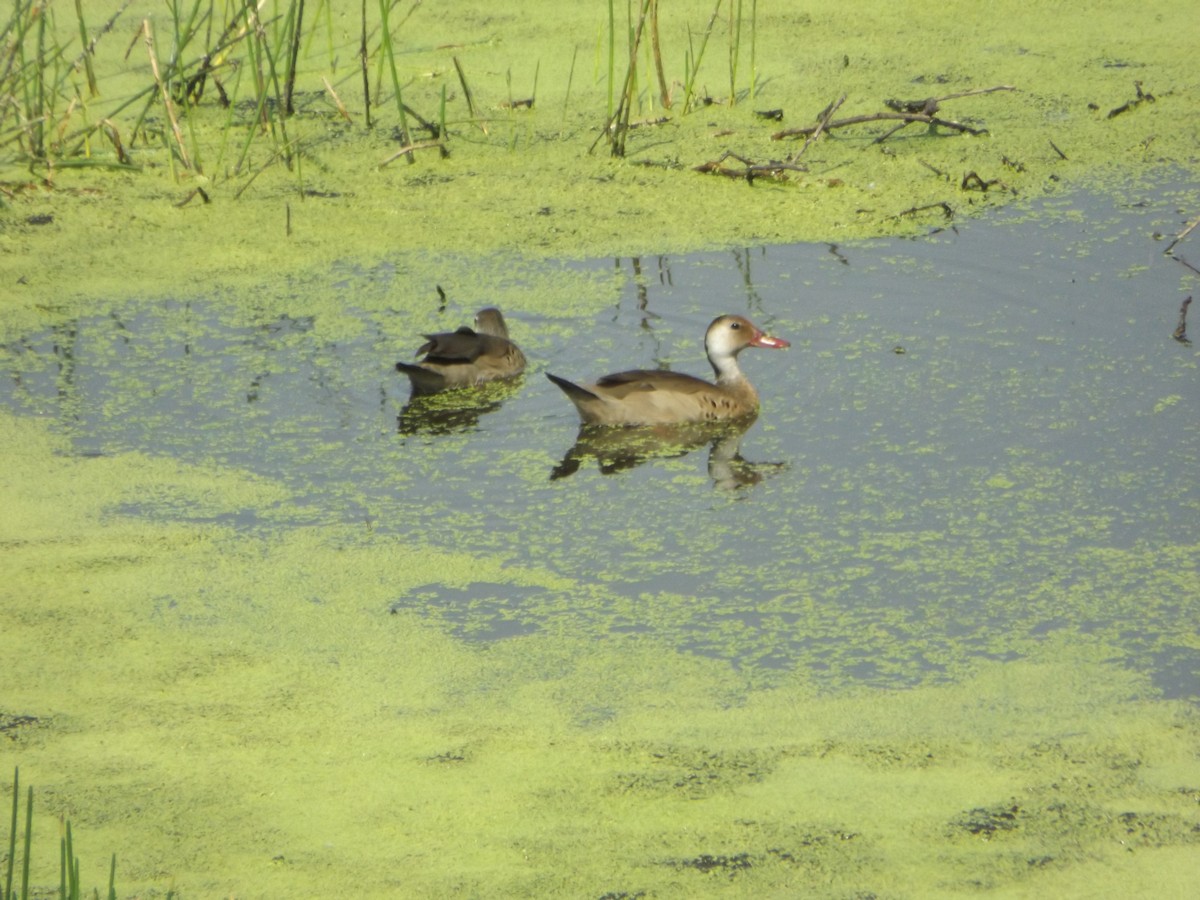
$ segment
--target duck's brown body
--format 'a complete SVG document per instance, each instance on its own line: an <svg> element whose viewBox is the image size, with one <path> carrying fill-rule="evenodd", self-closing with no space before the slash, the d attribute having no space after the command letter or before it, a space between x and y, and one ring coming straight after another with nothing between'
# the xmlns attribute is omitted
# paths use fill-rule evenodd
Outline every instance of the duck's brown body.
<svg viewBox="0 0 1200 900"><path fill-rule="evenodd" d="M427 341L418 349L419 363L396 362L396 369L409 377L414 394L428 394L455 388L478 386L491 381L516 377L525 370L526 360L521 350L508 337L507 328L500 310L486 307L477 314L474 329L464 326L453 332L425 335Z"/></svg>
<svg viewBox="0 0 1200 900"><path fill-rule="evenodd" d="M727 315L716 318L709 326L705 340L706 351L717 377L712 383L686 374L655 370L633 370L605 376L593 383L579 385L549 373L548 378L562 389L576 407L583 423L599 425L644 425L729 420L755 414L759 405L758 395L737 364L737 356L745 347L786 348L789 342L765 334L744 317Z"/></svg>

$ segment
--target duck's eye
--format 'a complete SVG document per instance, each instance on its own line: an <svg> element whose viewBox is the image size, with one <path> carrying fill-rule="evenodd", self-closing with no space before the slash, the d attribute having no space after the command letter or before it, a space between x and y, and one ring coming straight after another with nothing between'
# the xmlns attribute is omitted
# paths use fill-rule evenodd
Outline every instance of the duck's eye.
<svg viewBox="0 0 1200 900"><path fill-rule="evenodd" d="M740 328L741 327L739 322L734 321L730 323L730 328L735 329L735 330Z"/></svg>

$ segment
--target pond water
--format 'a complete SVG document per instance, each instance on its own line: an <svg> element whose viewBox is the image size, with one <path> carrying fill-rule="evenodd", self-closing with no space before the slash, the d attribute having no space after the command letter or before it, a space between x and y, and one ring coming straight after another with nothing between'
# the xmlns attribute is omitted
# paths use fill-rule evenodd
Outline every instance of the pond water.
<svg viewBox="0 0 1200 900"><path fill-rule="evenodd" d="M166 871L197 892L303 896L355 883L361 896L393 896L400 868L412 896L696 896L727 888L731 895L936 896L987 886L1055 892L1107 882L1118 865L1129 888L1156 867L1183 886L1194 873L1195 766L1187 701L1200 697L1196 547L1200 352L1171 336L1195 279L1153 236L1176 233L1189 214L1170 185L1121 202L1083 195L1047 200L1027 215L947 229L925 238L565 263L583 281L615 277L615 302L595 313L546 316L504 303L511 331L532 365L513 388L415 409L393 362L412 357L429 322L453 329L493 298L430 300L425 315L354 303L359 270L331 274L337 310L292 316L196 291L129 303L6 343L0 401L11 415L50 422L80 492L132 458L220 474L208 481L169 472L101 507L118 542L75 566L73 544L50 547L64 557L17 581L13 621L46 641L44 672L73 671L70 697L31 668L19 697L65 735L23 745L45 773L77 761L58 797L72 796L95 843L114 840L131 881L162 887ZM544 372L579 380L624 368L662 366L707 376L701 334L717 313L741 313L793 346L741 356L764 405L746 433L688 446L577 440L577 414ZM128 522L163 529L126 548ZM259 487L222 496L220 481ZM233 533L207 549L194 535ZM365 276L389 284L391 266Z"/></svg>
<svg viewBox="0 0 1200 900"><path fill-rule="evenodd" d="M826 677L891 685L923 679L980 654L1005 658L1049 631L1066 628L1110 637L1171 696L1200 694L1195 653L1177 640L1194 622L1194 597L1171 588L1172 550L1195 529L1199 399L1195 350L1172 339L1185 269L1163 255L1151 232L1177 230L1178 216L1168 189L1140 206L1120 208L1092 196L1046 204L1045 215L1021 225L976 223L929 237L852 246L761 247L672 258L605 260L577 265L615 270L624 282L618 303L566 333L514 307L506 312L533 365L521 385L501 395L443 400L451 411L407 409L408 385L391 364L411 357L421 337L406 333L403 314L343 309L358 325L329 338L311 317L254 319L213 299L167 297L29 336L7 348L10 369L0 399L17 411L52 417L82 457L137 451L244 469L282 480L300 499L291 523L352 523L417 541L544 567L606 591L577 596L486 582L446 584L431 571L428 586L395 600L482 639L561 626L599 633L644 628L684 648L752 667L807 667ZM550 477L576 440L576 413L542 373L582 379L623 368L665 366L707 376L701 334L712 316L740 312L794 344L788 353L747 351L742 362L764 399L760 418L741 439L741 460L712 472L708 445L602 471L601 460L584 457L570 478ZM192 515L166 498L145 498L121 512L188 520ZM241 528L278 523L270 510L246 508L225 517ZM470 320L471 309L457 303L443 314L447 329Z"/></svg>

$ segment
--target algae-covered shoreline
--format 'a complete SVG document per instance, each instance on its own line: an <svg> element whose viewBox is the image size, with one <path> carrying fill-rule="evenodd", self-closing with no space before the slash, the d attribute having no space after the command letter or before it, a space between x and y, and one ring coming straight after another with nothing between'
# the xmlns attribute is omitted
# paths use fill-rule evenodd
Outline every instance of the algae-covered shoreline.
<svg viewBox="0 0 1200 900"><path fill-rule="evenodd" d="M697 85L714 103L686 113L679 109L681 85L711 12L706 3L672 4L659 14L664 67L675 105L665 110L648 85L638 92L634 120L668 120L630 132L626 159L611 159L603 141L591 151L607 116L609 19L603 4L571 4L548 13L535 1L480 15L469 2L415 7L396 36L405 102L433 119L446 93L447 158L432 149L383 165L397 150L395 109L381 95L368 131L356 78L356 16L315 16L298 82L299 112L288 125L297 153L290 171L267 139L254 142L239 169L237 148L255 129L244 109L231 119L210 94L184 123L201 134L190 170L172 157L170 133L160 112L149 140L132 141L132 109L113 118L139 171L31 166L10 153L0 177L8 187L0 243L0 277L14 302L45 309L90 298L174 292L193 287L279 293L283 278L325 273L336 261L360 265L448 251L543 259L638 255L746 244L852 240L880 235L924 233L986 210L1081 186L1118 186L1162 166L1196 172L1200 92L1187 36L1170 4L1077 4L1047 12L1014 2L979 11L973 4L754 5L753 38L731 39L727 20L718 17ZM939 114L986 134L912 126L878 144L894 123L880 122L830 132L803 153L804 171L749 182L692 171L728 152L760 164L794 156L802 141L771 139L778 130L814 124L821 110L844 96L839 116L886 112L886 102L960 95L943 103ZM135 3L99 45L100 93L83 118L95 120L152 80L143 48L125 58L113 48L146 19L160 36L171 33L163 9ZM471 77L473 113L469 115L454 62ZM93 160L116 159L99 137L88 145ZM731 93L728 59L736 48L740 67ZM336 112L334 93L352 115L349 123ZM505 106L535 96L533 108ZM1014 90L971 95L1002 84ZM60 9L59 28L75 25Z"/></svg>
<svg viewBox="0 0 1200 900"><path fill-rule="evenodd" d="M450 154L396 160L395 107L384 103L370 132L355 101L356 15L309 2L331 39L305 47L297 169L273 163L265 141L238 174L218 148L226 114L213 104L195 112L207 148L198 173L172 162L165 126L128 148L141 171L33 167L7 157L0 175L0 336L15 403L0 412L0 653L9 663L0 694L0 760L36 790L33 884L57 883L59 815L71 818L84 887L104 884L115 851L119 896L692 897L1191 896L1196 879L1199 716L1187 699L1165 699L1147 667L1194 660L1195 535L1172 527L1191 509L1189 451L1140 458L1187 427L1196 359L1155 323L1172 354L1098 341L1073 383L1049 348L1084 340L1043 323L988 322L956 340L936 330L942 311L897 336L858 308L845 314L765 304L798 329L804 381L773 385L754 450L777 452L792 400L824 408L794 431L836 439L842 415L878 393L899 401L846 434L865 464L837 469L809 447L787 448L792 467L756 493L716 499L706 476L681 462L643 483L648 497L702 519L714 562L701 598L654 586L652 548L676 538L663 524L627 515L605 578L552 557L582 519L607 523L636 486L579 476L546 499L546 472L572 434L570 421L538 407L466 434L397 436L395 396L338 365L386 366L422 332L487 301L509 309L532 358L596 365L561 347L620 305L628 273L573 262L728 247L916 235L1085 188L1130 198L1165 171L1178 183L1196 179L1200 97L1191 34L1168 3L1032 4L755 4L754 94L728 104L728 19L719 20L701 86L715 103L684 116L644 97L635 118L670 120L631 131L627 159L587 152L604 120L607 4L417 4L398 35L406 101L430 115L447 87ZM1107 384L1143 371L1160 380L1130 405L1138 446L1066 465L1033 438L998 436L996 458L959 465L939 453L964 426L986 434L998 411L952 357L991 343L1043 348L997 368L1013 398L1048 391L1036 426L1071 440L1110 438ZM877 113L886 100L946 96L1002 85L1017 89L945 101L941 112L987 135L911 129L874 145L886 123L834 131L804 152L806 171L748 182L692 171L728 151L761 162L797 152L802 142L770 140L845 95L844 115ZM741 563L733 517L786 506L794 545L768 576ZM246 414L291 390L329 400L339 414L380 419L339 444L305 419ZM684 2L660 11L668 79L679 79L715 4ZM447 482L465 501L435 536L402 526L408 483ZM472 500L502 494L501 528L544 515L531 559L488 537ZM90 117L150 79L142 43L104 73ZM961 397L931 431L908 430L905 384ZM131 3L106 57L118 61L144 17L167 48L163 3ZM887 582L937 588L878 611L855 594ZM701 361L689 308L664 327L673 354ZM227 432L262 430L266 466L239 465ZM196 454L139 445L128 436L161 430L196 435ZM811 667L769 664L788 622ZM207 416L190 431L156 404L181 398ZM1052 253L1099 256L1120 234L1099 233ZM1161 300L1173 316L1178 299L1166 293L1123 313L1135 333ZM462 630L427 597L441 588L466 604ZM940 464L972 489L931 501ZM1177 228L1199 213L1187 188L1174 201ZM479 113L467 114L453 59L473 84ZM990 592L987 581L1026 566L1038 572ZM1153 632L1134 660L1123 624ZM320 81L328 76L355 121L342 120ZM1041 307L1077 299L1050 279ZM493 621L515 625L506 639L479 639ZM88 429L98 416L144 429ZM736 84L749 91L748 41ZM451 311L438 312L437 284L450 291ZM628 360L601 339L586 350ZM484 471L497 490L462 484ZM536 90L533 108L504 108ZM119 3L83 4L99 18ZM520 445L502 427L537 435Z"/></svg>

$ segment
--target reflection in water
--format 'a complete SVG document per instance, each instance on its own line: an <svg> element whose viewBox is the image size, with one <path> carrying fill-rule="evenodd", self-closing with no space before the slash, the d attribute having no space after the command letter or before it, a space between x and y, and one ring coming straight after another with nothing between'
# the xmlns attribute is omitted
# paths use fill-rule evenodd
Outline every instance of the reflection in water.
<svg viewBox="0 0 1200 900"><path fill-rule="evenodd" d="M447 434L472 430L478 427L480 417L500 409L504 402L516 394L523 383L523 377L512 380L491 382L478 387L457 389L431 394L414 393L398 415L398 431L402 434Z"/></svg>
<svg viewBox="0 0 1200 900"><path fill-rule="evenodd" d="M944 676L977 657L1008 658L1075 632L1112 645L1115 657L1152 674L1171 696L1196 696L1194 547L1195 493L1178 473L1196 470L1199 418L1194 346L1170 338L1183 316L1175 261L1146 267L1146 246L1127 236L1153 209L1100 207L1087 221L1110 223L1082 233L1071 220L1034 231L978 225L935 241L785 248L618 260L623 288L616 304L575 325L549 322L532 348L547 365L578 359L669 367L697 324L729 310L764 314L796 337L797 352L773 361L752 443L729 430L583 429L577 439L556 389L542 381L409 400L407 383L391 369L392 315L347 307L291 317L217 301L141 300L25 334L3 335L0 409L52 419L75 455L113 457L130 452L265 474L294 493L295 512L192 502L188 482L113 501L116 514L200 518L255 528L267 521L377 522L379 532L406 541L537 566L604 591L565 603L557 593L520 597L517 611L459 604L466 629L489 634L493 617L610 631L622 604L651 593L661 601L620 621L683 649L757 667L797 667L823 683L909 684ZM787 465L746 462L756 453ZM588 273L614 263L587 262Z"/></svg>
<svg viewBox="0 0 1200 900"><path fill-rule="evenodd" d="M786 468L786 463L752 463L742 458L740 450L743 437L758 416L750 415L734 421L672 424L624 427L585 425L581 426L574 444L551 473L551 481L573 475L588 458L595 460L602 474L609 475L636 467L650 460L682 457L706 445L710 445L708 469L715 488L734 489L759 483L765 475Z"/></svg>

